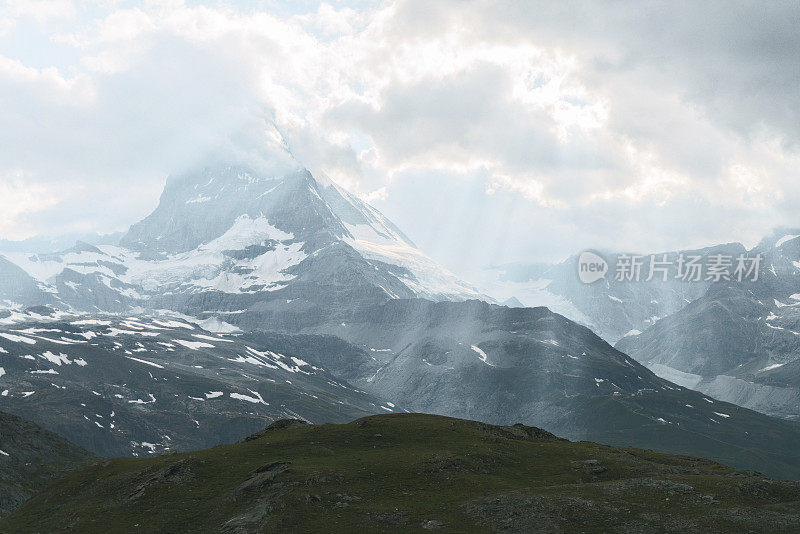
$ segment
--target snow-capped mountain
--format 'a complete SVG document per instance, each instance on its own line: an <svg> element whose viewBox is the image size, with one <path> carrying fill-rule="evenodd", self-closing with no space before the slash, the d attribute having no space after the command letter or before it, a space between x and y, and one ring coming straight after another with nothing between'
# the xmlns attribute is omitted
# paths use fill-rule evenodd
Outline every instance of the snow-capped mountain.
<svg viewBox="0 0 800 534"><path fill-rule="evenodd" d="M395 298L421 297L436 300L459 300L482 297L478 292L426 256L383 215L327 179L317 180L303 168L276 177L240 166L217 166L170 178L155 212L131 227L118 246L81 244L53 255L7 252L0 260L0 298L9 306L52 305L65 310L123 312L134 309L170 309L204 318L214 316L233 324L244 309L260 320L313 317L315 308L327 302L370 303Z"/></svg>

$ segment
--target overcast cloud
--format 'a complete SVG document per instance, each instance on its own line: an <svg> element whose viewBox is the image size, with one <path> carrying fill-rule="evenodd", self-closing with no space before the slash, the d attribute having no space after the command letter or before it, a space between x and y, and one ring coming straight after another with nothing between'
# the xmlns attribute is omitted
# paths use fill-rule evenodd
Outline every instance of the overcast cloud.
<svg viewBox="0 0 800 534"><path fill-rule="evenodd" d="M314 172L323 172L383 210L422 248L457 272L466 273L476 266L518 260L558 259L585 246L650 251L738 240L750 245L776 225L800 225L796 212L800 191L800 6L797 2L493 2L431 1L299 3L239 2L9 0L0 7L0 238L18 239L40 234L121 231L154 208L167 174L214 159L254 158L283 165L282 145Z"/></svg>

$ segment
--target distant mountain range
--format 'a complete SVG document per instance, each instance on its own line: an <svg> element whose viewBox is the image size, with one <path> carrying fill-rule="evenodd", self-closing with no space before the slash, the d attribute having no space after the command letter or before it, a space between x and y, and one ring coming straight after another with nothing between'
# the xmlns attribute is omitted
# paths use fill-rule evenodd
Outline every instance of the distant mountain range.
<svg viewBox="0 0 800 534"><path fill-rule="evenodd" d="M570 439L583 439L618 445L633 445L665 451L695 454L740 467L747 467L780 476L800 477L800 455L795 440L800 439L800 424L776 419L710 397L662 379L585 328L545 308L509 308L478 301L436 303L419 299L393 300L369 309L352 312L340 322L314 327L316 333L330 333L355 345L346 357L343 350L309 350L314 336L249 333L258 341L281 350L317 354L315 362L355 386L387 398L410 410L477 419L499 424L519 422L536 425Z"/></svg>
<svg viewBox="0 0 800 534"><path fill-rule="evenodd" d="M740 254L761 258L757 277L751 275L741 280L707 280L704 275L698 282L676 279L672 271L665 283L659 275L647 283L645 270L640 281L616 280L613 272L593 284L583 284L578 277L577 254L562 263L554 265L516 264L495 267L499 281L517 289L518 293L528 295L528 302L546 302L565 315L590 327L607 340L664 378L712 396L769 414L790 419L800 419L800 229L779 228L749 251L738 242L701 249L652 254L659 260L663 258L674 265L679 254L701 257L700 263L707 264L712 256L720 255L735 258ZM616 265L621 253L602 253L610 265Z"/></svg>
<svg viewBox="0 0 800 534"><path fill-rule="evenodd" d="M720 282L712 285L702 296L638 335L621 340L617 346L665 377L713 396L770 414L795 420L800 419L800 231L782 230L764 240L752 251L763 256L758 281Z"/></svg>
<svg viewBox="0 0 800 534"><path fill-rule="evenodd" d="M95 245L118 244L119 240L125 235L124 232L118 232L107 234L95 233L71 233L49 237L45 236L36 236L25 239L19 240L0 239L0 251L7 252L19 252L45 254L60 250L65 250L73 246L76 242L80 241L94 244Z"/></svg>
<svg viewBox="0 0 800 534"><path fill-rule="evenodd" d="M601 257L608 263L610 271L601 279L591 284L583 283L578 277L578 262L581 255L577 254L558 264L518 263L494 266L488 269L496 275L496 282L505 285L505 291L516 291L528 305L545 305L558 312L589 327L611 344L628 335L633 335L645 330L662 318L676 312L703 295L712 284L704 276L699 280L688 281L675 277L679 255L700 257L699 264L706 265L711 257L719 254L734 257L747 252L745 247L737 242L698 249L652 253L656 260L670 265L667 280L659 273L649 280L649 254L643 254L639 280L619 279L613 269L625 255L620 252L600 252Z"/></svg>

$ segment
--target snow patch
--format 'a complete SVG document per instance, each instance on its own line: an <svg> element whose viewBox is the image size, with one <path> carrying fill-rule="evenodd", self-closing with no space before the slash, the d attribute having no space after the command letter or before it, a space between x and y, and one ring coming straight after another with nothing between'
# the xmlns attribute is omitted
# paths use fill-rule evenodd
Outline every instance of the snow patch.
<svg viewBox="0 0 800 534"><path fill-rule="evenodd" d="M193 337L209 341L213 341L231 343L233 342L233 340L220 338L201 334L192 334Z"/></svg>
<svg viewBox="0 0 800 534"><path fill-rule="evenodd" d="M73 363L66 354L60 353L57 355L49 351L47 351L40 355L40 357L58 366L69 365Z"/></svg>
<svg viewBox="0 0 800 534"><path fill-rule="evenodd" d="M0 332L0 336L8 340L13 342L24 343L32 345L36 343L36 341L32 339L26 337L8 333Z"/></svg>
<svg viewBox="0 0 800 534"><path fill-rule="evenodd" d="M129 356L124 356L128 359L141 363L157 368L162 369L165 367L161 365L156 363L141 359Z"/></svg>
<svg viewBox="0 0 800 534"><path fill-rule="evenodd" d="M242 394L236 393L230 393L230 397L234 399L239 400L245 401L256 404L260 404L269 405L263 399L259 393L248 389L254 396L250 396Z"/></svg>
<svg viewBox="0 0 800 534"><path fill-rule="evenodd" d="M800 235L786 235L782 237L774 244L776 248L781 246L785 243L789 241L797 238L800 237Z"/></svg>
<svg viewBox="0 0 800 534"><path fill-rule="evenodd" d="M475 345L471 345L471 349L476 352L479 356L479 357L485 364L487 361L487 356L485 352L481 349Z"/></svg>

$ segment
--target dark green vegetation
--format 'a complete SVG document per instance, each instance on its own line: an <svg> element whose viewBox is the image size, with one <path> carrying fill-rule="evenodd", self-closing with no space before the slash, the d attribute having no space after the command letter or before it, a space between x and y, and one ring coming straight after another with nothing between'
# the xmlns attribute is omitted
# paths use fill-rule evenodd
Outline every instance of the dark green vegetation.
<svg viewBox="0 0 800 534"><path fill-rule="evenodd" d="M165 455L143 459L126 458L96 462L57 481L0 523L1 532L305 532L438 531L565 532L778 532L800 531L800 483L770 480L756 473L738 471L707 460L562 440L539 429L521 426L503 427L431 415L403 414L372 416L344 425L309 426L297 421L283 421L242 442L198 452Z"/></svg>
<svg viewBox="0 0 800 534"><path fill-rule="evenodd" d="M52 433L17 417L0 412L0 517L17 507L34 493L56 478L91 461L92 457L89 453Z"/></svg>

